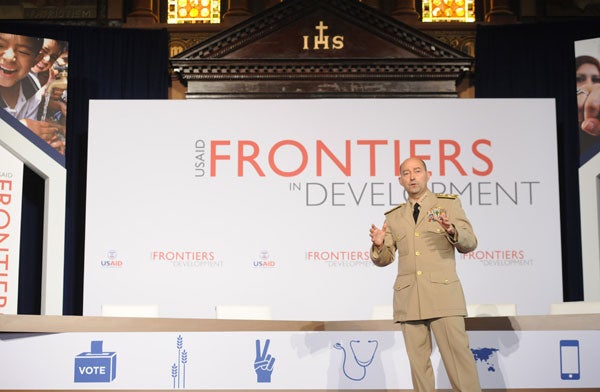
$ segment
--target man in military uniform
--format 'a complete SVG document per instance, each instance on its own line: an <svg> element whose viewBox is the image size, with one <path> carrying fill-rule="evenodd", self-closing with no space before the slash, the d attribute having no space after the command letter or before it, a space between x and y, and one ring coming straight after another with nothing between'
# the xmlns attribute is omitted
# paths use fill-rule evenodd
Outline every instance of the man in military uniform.
<svg viewBox="0 0 600 392"><path fill-rule="evenodd" d="M397 250L398 254L398 272L394 285L393 307L394 311L394 321L400 323L409 359L413 385L416 391L430 392L435 390L435 380L430 358L432 351L431 331L433 333L453 389L457 391L481 391L475 360L470 350L464 320L467 313L463 290L456 270L455 249L462 253L473 251L476 247L477 240L470 223L456 195L434 194L427 187L429 176L425 163L421 159L410 158L401 163L399 180L409 196L408 202L394 208L385 213L385 221L381 229L372 224L370 232L372 242L371 259L378 266L385 266L393 262Z"/></svg>

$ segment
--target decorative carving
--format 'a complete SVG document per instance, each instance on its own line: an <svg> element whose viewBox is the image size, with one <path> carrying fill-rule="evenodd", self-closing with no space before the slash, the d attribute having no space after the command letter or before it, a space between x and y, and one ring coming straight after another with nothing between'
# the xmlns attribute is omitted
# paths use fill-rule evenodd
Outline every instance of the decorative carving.
<svg viewBox="0 0 600 392"><path fill-rule="evenodd" d="M327 79L350 80L419 80L456 79L460 73L468 69L463 61L431 61L427 63L420 59L413 62L406 60L376 60L360 62L349 60L343 60L325 63L318 61L294 62L264 60L208 60L188 65L175 61L175 72L180 73L185 80L239 80L243 79L254 80L290 80L294 79L305 80L320 80Z"/></svg>
<svg viewBox="0 0 600 392"><path fill-rule="evenodd" d="M410 27L395 19L356 1L346 0L287 0L172 57L173 70L188 87L188 98L240 95L246 96L285 95L320 96L353 93L371 96L422 96L457 97L456 82L471 68L472 58L452 46ZM467 47L465 43L455 38L446 42ZM179 48L185 46L185 42L179 37Z"/></svg>
<svg viewBox="0 0 600 392"><path fill-rule="evenodd" d="M472 57L475 57L475 47L476 33L474 29L472 30L438 30L428 32L434 37L458 50L467 54Z"/></svg>

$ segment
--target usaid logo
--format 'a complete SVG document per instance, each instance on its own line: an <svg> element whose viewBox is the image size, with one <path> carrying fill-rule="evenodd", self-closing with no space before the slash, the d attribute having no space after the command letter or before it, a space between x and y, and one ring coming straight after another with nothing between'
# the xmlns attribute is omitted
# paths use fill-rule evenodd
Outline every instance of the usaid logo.
<svg viewBox="0 0 600 392"><path fill-rule="evenodd" d="M103 341L91 341L91 351L81 353L75 357L74 374L74 383L95 382L100 382L107 383L113 381L116 375L116 352L103 352Z"/></svg>
<svg viewBox="0 0 600 392"><path fill-rule="evenodd" d="M269 251L265 250L261 250L259 254L259 259L254 261L253 262L253 267L258 268L274 268L276 267L276 263L275 261L270 259Z"/></svg>
<svg viewBox="0 0 600 392"><path fill-rule="evenodd" d="M116 250L109 250L107 253L107 259L101 260L100 259L100 263L101 267L106 268L122 268L123 266L123 261L118 259L118 255Z"/></svg>

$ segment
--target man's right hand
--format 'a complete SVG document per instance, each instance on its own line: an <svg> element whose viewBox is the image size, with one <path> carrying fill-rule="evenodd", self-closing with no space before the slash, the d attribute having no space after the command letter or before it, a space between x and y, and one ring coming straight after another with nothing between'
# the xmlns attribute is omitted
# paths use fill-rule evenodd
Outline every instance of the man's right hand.
<svg viewBox="0 0 600 392"><path fill-rule="evenodd" d="M371 226L370 231L369 231L372 243L377 247L380 248L383 244L387 227L387 223L384 222L384 223L381 229L377 228L373 223Z"/></svg>

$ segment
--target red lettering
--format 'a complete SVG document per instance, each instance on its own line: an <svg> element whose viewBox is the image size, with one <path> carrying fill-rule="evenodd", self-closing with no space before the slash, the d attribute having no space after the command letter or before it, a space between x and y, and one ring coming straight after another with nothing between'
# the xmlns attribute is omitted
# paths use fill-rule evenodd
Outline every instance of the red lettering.
<svg viewBox="0 0 600 392"><path fill-rule="evenodd" d="M479 151L478 147L482 145L486 145L491 148L491 141L486 139L479 139L474 142L472 146L472 150L473 154L487 164L487 168L483 170L479 170L473 167L473 174L480 176L485 176L490 175L493 170L493 163L491 159L484 154Z"/></svg>
<svg viewBox="0 0 600 392"><path fill-rule="evenodd" d="M318 139L316 149L317 147L317 167L316 171L318 176L322 176L322 153L325 153L332 161L342 172L344 175L349 176L351 175L351 145L349 140L345 140L345 166L342 163L324 143Z"/></svg>
<svg viewBox="0 0 600 392"><path fill-rule="evenodd" d="M457 158L460 154L461 149L459 144L455 141L451 140L440 140L439 142L440 150L439 154L440 176L444 176L446 173L446 161L452 162L457 169L461 175L466 176L467 174L463 168L458 161ZM454 146L454 153L449 155L446 154L446 146Z"/></svg>
<svg viewBox="0 0 600 392"><path fill-rule="evenodd" d="M386 145L389 143L385 140L357 140L357 145L369 145L369 158L370 176L376 176L376 168L375 161L376 163L375 145Z"/></svg>
<svg viewBox="0 0 600 392"><path fill-rule="evenodd" d="M243 163L246 161L250 163L255 169L259 176L263 177L266 175L255 160L258 155L260 150L258 144L252 141L238 141L238 176L241 177L243 176ZM248 156L244 155L244 151L246 146L250 146L252 150L252 154Z"/></svg>
<svg viewBox="0 0 600 392"><path fill-rule="evenodd" d="M452 139L431 140L425 139L409 140L408 153L402 154L401 140L388 140L366 139L339 141L334 145L328 144L322 140L315 140L312 145L307 146L298 140L286 139L266 147L261 145L259 141L249 140L238 141L235 154L226 148L236 142L228 140L215 140L210 142L210 177L217 177L217 165L222 164L218 161L232 161L237 159L235 165L237 176L244 177L250 167L258 176L263 177L272 174L284 177L293 177L303 174L314 159L314 174L319 177L328 175L327 171L330 167L345 176L351 176L356 165L368 165L369 175L372 177L389 172L391 168L377 169L378 157L383 154L392 159L394 176L400 176L400 165L402 158L411 157L421 159L428 164L436 156L439 160L439 176L446 176L450 170L456 170L462 177L471 174L485 177L493 172L493 163L489 156L489 152L485 152L484 146L491 147L491 141L484 139L478 139L471 144L469 159L475 157L480 164L467 168L462 161L464 144ZM352 149L363 147L368 148L368 159L364 162L352 162ZM6 211L0 210L0 229L10 218ZM10 195L0 196L0 203L10 201ZM268 149L267 164L264 158ZM431 145L437 142L437 150ZM3 221L2 213L6 217ZM294 161L295 156L299 157Z"/></svg>
<svg viewBox="0 0 600 392"><path fill-rule="evenodd" d="M5 205L9 205L11 201L11 195L9 194L0 194L0 203ZM8 190L12 190L12 181L6 180L0 180L0 188L1 190L5 190L5 185L7 185Z"/></svg>
<svg viewBox="0 0 600 392"><path fill-rule="evenodd" d="M218 155L216 152L218 146L229 146L231 141L221 140L223 141L214 140L211 141L210 156L210 176L215 178L216 174L216 160L230 160L231 157L228 155Z"/></svg>
<svg viewBox="0 0 600 392"><path fill-rule="evenodd" d="M9 194L0 194L0 203L5 205L9 205L11 201L11 195Z"/></svg>
<svg viewBox="0 0 600 392"><path fill-rule="evenodd" d="M302 173L305 169L308 163L308 154L306 150L303 145L299 142L292 140L285 140L277 143L273 146L269 152L269 165L274 172L279 175L283 177L292 177ZM275 154L279 148L286 145L290 145L296 147L300 151L302 159L300 165L296 170L290 171L285 171L278 168L275 161Z"/></svg>
<svg viewBox="0 0 600 392"><path fill-rule="evenodd" d="M10 180L0 180L0 190L4 190L9 189L7 190L12 190L12 181ZM7 189L6 187L5 189L5 185L8 185Z"/></svg>
<svg viewBox="0 0 600 392"><path fill-rule="evenodd" d="M417 158L422 160L426 162L430 160L432 156L428 155L420 155L416 153L417 146L422 145L429 145L431 144L431 140L411 140L410 143L410 157Z"/></svg>
<svg viewBox="0 0 600 392"><path fill-rule="evenodd" d="M400 174L401 155L400 152L400 141L398 140L394 140L394 176L398 177Z"/></svg>
<svg viewBox="0 0 600 392"><path fill-rule="evenodd" d="M9 269L9 249L7 248L0 248L0 252L3 253L4 253L4 257L0 259L0 266L2 266L5 271L8 271Z"/></svg>
<svg viewBox="0 0 600 392"><path fill-rule="evenodd" d="M1 209L0 210L0 229L3 229L9 226L10 224L10 215L7 210ZM1 222L5 222L4 224Z"/></svg>

